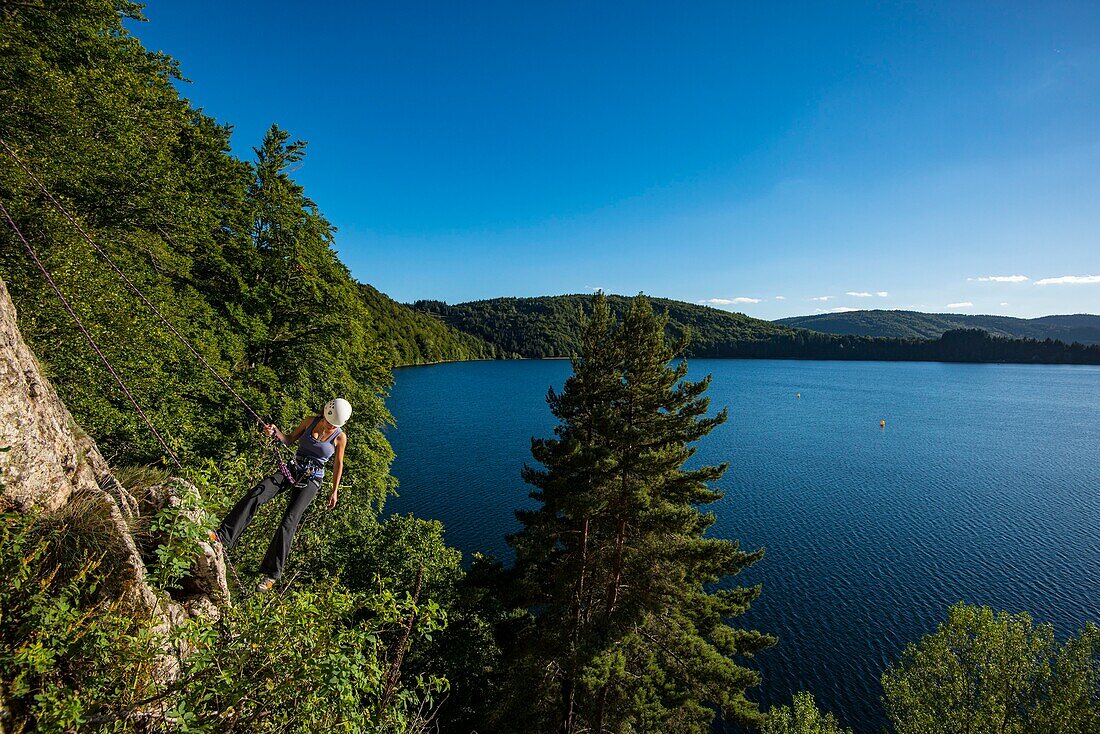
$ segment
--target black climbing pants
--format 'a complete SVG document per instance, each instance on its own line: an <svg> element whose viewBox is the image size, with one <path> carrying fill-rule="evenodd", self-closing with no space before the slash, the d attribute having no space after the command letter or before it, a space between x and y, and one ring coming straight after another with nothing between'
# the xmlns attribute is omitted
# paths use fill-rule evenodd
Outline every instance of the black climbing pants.
<svg viewBox="0 0 1100 734"><path fill-rule="evenodd" d="M217 532L223 544L229 549L234 546L260 506L281 493L289 489L291 493L287 507L260 566L260 573L277 580L281 575L296 531L303 515L320 488L321 478L304 480L291 487L289 481L279 472L275 472L253 488L237 502L221 524Z"/></svg>

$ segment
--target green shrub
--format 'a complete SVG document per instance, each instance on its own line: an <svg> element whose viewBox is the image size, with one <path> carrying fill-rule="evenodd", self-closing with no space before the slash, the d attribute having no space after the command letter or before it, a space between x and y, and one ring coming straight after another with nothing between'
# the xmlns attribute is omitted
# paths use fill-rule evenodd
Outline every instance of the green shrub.
<svg viewBox="0 0 1100 734"><path fill-rule="evenodd" d="M418 605L407 595L396 594L380 581L373 594L354 594L332 582L311 587L293 587L284 595L271 596L255 595L227 614L218 626L194 620L179 632L192 651L185 661L182 679L187 683L171 696L170 716L176 717L183 732L246 730L250 732L321 731L360 732L407 732L426 726L426 714L435 708L437 696L448 688L445 679L424 675L402 685L391 685L397 650L410 619L415 619L410 641L429 640L445 621L441 610L432 603Z"/></svg>
<svg viewBox="0 0 1100 734"><path fill-rule="evenodd" d="M1100 729L1100 627L1090 623L1076 636L1059 645L1049 624L1035 625L1027 613L1015 614L960 603L950 607L947 620L933 634L925 636L919 643L907 646L898 664L888 669L882 679L888 715L897 734L922 734L929 732L980 734L1096 734Z"/></svg>
<svg viewBox="0 0 1100 734"><path fill-rule="evenodd" d="M124 709L151 693L155 686L153 673L161 652L148 620L132 618L115 602L117 578L108 556L97 556L86 549L94 546L96 526L83 523L80 512L59 518L9 513L0 515L0 574L6 582L0 587L0 696L8 707L5 729L10 732L69 732L109 709Z"/></svg>
<svg viewBox="0 0 1100 734"><path fill-rule="evenodd" d="M0 516L0 571L7 582L0 588L0 695L7 708L6 732L140 731L143 718L167 716L181 732L417 732L425 729L449 683L443 678L420 669L402 677L401 664L407 645L428 644L446 623L444 611L432 600L418 603L410 592L394 592L392 585L377 578L369 591L353 593L334 581L291 588L283 595L255 595L225 613L221 621L193 618L165 637L116 602L119 580L106 552L101 558L89 553L97 526L79 524L96 513L83 512L60 517L11 513ZM162 675L175 650L184 650L178 679L169 684Z"/></svg>
<svg viewBox="0 0 1100 734"><path fill-rule="evenodd" d="M761 734L851 734L851 730L841 727L833 715L818 709L812 694L805 692L799 692L794 695L791 706L781 706L770 710L761 730Z"/></svg>

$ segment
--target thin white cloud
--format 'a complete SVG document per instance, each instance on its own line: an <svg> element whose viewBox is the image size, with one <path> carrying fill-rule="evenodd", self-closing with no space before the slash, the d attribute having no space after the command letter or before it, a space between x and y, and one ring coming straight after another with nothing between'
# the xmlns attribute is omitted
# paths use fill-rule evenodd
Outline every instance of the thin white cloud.
<svg viewBox="0 0 1100 734"><path fill-rule="evenodd" d="M1009 306L1009 303L1007 302L1002 302L1001 301L1000 306L1004 307L1005 306Z"/></svg>
<svg viewBox="0 0 1100 734"><path fill-rule="evenodd" d="M873 294L865 291L861 292L850 291L845 293L847 296L863 298L868 298L873 297Z"/></svg>
<svg viewBox="0 0 1100 734"><path fill-rule="evenodd" d="M1100 283L1100 275L1096 275L1076 276L1068 275L1054 278L1044 278L1036 281L1035 285L1052 285L1075 284L1091 284Z"/></svg>
<svg viewBox="0 0 1100 734"><path fill-rule="evenodd" d="M775 297L775 300L786 300L786 297L781 295L779 295Z"/></svg>
<svg viewBox="0 0 1100 734"><path fill-rule="evenodd" d="M760 303L762 299L746 297L737 297L733 298L716 298L706 299L698 302L707 304L718 305L750 304Z"/></svg>
<svg viewBox="0 0 1100 734"><path fill-rule="evenodd" d="M859 311L860 309L848 307L838 307L827 310L830 313L841 313Z"/></svg>
<svg viewBox="0 0 1100 734"><path fill-rule="evenodd" d="M967 281L990 282L1015 283L1024 282L1029 280L1028 276L1020 275L1008 275L1006 276L985 276L974 278L968 278Z"/></svg>
<svg viewBox="0 0 1100 734"><path fill-rule="evenodd" d="M946 305L946 308L964 308L973 307L973 303L969 301L963 301L965 302L950 303Z"/></svg>
<svg viewBox="0 0 1100 734"><path fill-rule="evenodd" d="M889 293L886 291L876 291L875 295L876 295L883 298L888 297Z"/></svg>
<svg viewBox="0 0 1100 734"><path fill-rule="evenodd" d="M827 301L833 298L833 296L822 296L820 297L813 297L809 299L812 301L818 301L820 302Z"/></svg>

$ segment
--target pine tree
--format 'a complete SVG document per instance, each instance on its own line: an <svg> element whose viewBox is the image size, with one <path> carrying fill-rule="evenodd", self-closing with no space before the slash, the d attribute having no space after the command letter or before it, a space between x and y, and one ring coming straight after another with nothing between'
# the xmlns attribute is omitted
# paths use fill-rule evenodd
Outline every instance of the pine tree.
<svg viewBox="0 0 1100 734"><path fill-rule="evenodd" d="M757 707L745 698L745 690L759 682L759 675L735 662L775 642L769 635L733 628L725 620L745 611L760 588L707 589L760 559L763 552L743 553L736 542L703 537L715 517L698 509L723 496L709 485L721 477L726 465L685 469L695 442L726 420L726 411L707 417L709 379L689 381L686 362L673 363L686 346L686 338L670 345L665 338L667 318L655 314L644 296L635 299L620 325L615 323L605 298L598 294L582 331L581 347L563 391L547 396L552 413L560 420L553 439L534 439L531 452L544 469L527 468L523 475L540 507L517 514L524 528L510 539L517 552L516 577L534 618L533 626L517 644L524 647L522 668L542 678L522 682L528 695L520 697L535 728L565 732L708 732L717 709L725 719L751 725L761 721ZM542 690L544 697L532 702L530 689Z"/></svg>

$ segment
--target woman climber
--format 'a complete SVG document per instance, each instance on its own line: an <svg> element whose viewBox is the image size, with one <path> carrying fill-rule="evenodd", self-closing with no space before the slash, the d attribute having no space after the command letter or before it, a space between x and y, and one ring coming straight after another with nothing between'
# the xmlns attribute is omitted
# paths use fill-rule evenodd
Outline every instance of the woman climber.
<svg viewBox="0 0 1100 734"><path fill-rule="evenodd" d="M324 474L324 465L333 455L333 483L326 507L331 510L337 503L347 439L342 427L351 415L351 407L347 400L336 398L326 403L322 415L304 418L289 436L285 435L274 425L264 425L264 432L288 446L297 442L297 451L294 459L288 466L293 482L279 469L253 488L237 502L216 531L211 533L211 540L221 543L228 549L233 547L252 519L259 506L288 489L292 490L290 500L259 569L264 576L257 586L257 591L269 591L281 575L298 525L306 509L320 488Z"/></svg>

